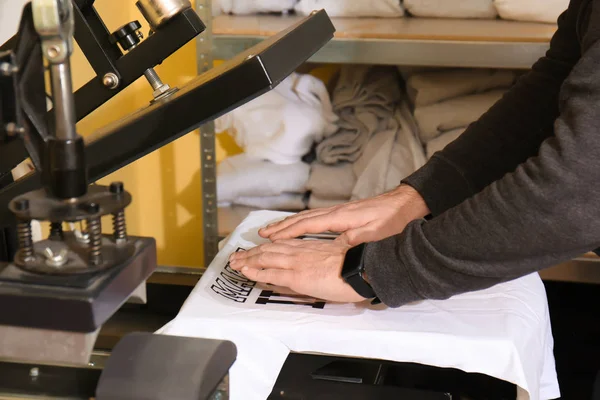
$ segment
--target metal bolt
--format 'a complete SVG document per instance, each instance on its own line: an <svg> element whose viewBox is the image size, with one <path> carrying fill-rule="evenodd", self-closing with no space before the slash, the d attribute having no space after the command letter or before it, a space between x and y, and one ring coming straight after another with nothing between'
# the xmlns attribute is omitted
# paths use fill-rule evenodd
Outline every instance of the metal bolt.
<svg viewBox="0 0 600 400"><path fill-rule="evenodd" d="M4 76L9 76L18 72L18 67L14 66L11 64L7 62L2 62L4 63L0 63L0 74Z"/></svg>
<svg viewBox="0 0 600 400"><path fill-rule="evenodd" d="M99 204L95 203L90 203L88 204L86 209L88 213L95 214L99 212L100 211L100 207Z"/></svg>
<svg viewBox="0 0 600 400"><path fill-rule="evenodd" d="M47 56L51 59L53 59L59 56L61 52L61 50L57 45L53 45L53 46L48 47L47 52Z"/></svg>
<svg viewBox="0 0 600 400"><path fill-rule="evenodd" d="M77 229L73 231L77 241L81 243L88 244L90 240L89 237L89 233L85 232L80 231L82 230Z"/></svg>
<svg viewBox="0 0 600 400"><path fill-rule="evenodd" d="M13 122L9 122L11 123L6 124L5 129L8 135L11 136L15 136L13 135L24 133L25 129L22 127Z"/></svg>
<svg viewBox="0 0 600 400"><path fill-rule="evenodd" d="M104 86L105 86L110 89L114 89L117 88L120 82L119 79L116 74L115 74L111 72L104 75L102 81Z"/></svg>
<svg viewBox="0 0 600 400"><path fill-rule="evenodd" d="M15 206L16 210L21 211L25 211L29 209L29 200L27 199L21 199L17 201L16 200Z"/></svg>
<svg viewBox="0 0 600 400"><path fill-rule="evenodd" d="M30 374L29 372L30 377L35 378L39 376L39 369L38 367L34 367L30 369Z"/></svg>
<svg viewBox="0 0 600 400"><path fill-rule="evenodd" d="M124 184L121 182L114 182L110 184L109 189L111 193L116 194L122 194L124 191Z"/></svg>
<svg viewBox="0 0 600 400"><path fill-rule="evenodd" d="M62 249L58 254L54 254L53 250L50 248L45 248L44 253L43 253L46 259L46 265L54 267L62 267L67 263L68 259L68 249Z"/></svg>

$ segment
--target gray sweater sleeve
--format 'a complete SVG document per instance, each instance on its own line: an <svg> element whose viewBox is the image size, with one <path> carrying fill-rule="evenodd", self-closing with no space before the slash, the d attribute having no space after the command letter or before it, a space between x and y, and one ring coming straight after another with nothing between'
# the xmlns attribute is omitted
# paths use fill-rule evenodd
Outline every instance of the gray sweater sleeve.
<svg viewBox="0 0 600 400"><path fill-rule="evenodd" d="M446 153L445 167L461 178L474 194L462 201L455 197L456 205L450 205L429 221L414 221L399 235L367 245L365 256L366 273L377 294L385 304L395 307L420 299L444 299L460 293L482 289L516 278L572 258L600 245L600 166L600 55L600 42L587 36L584 40L583 54L562 84L557 102L559 115L554 124L554 134L543 141L536 153L488 185L481 179L482 190L478 190L474 171L462 169L460 160L453 159L458 145L477 153L481 148L466 139ZM499 146L496 158L507 156L511 148ZM489 167L482 156L481 170ZM429 174L422 174L420 180L426 182ZM579 40L570 44L579 48Z"/></svg>
<svg viewBox="0 0 600 400"><path fill-rule="evenodd" d="M522 77L508 93L477 121L469 126L461 136L442 151L435 154L425 166L403 181L412 186L422 195L434 216L458 204L509 172L538 152L541 142L553 134L553 124L558 115L558 98L561 86L581 55L577 30L577 22L582 0L573 0L568 10L559 17L559 28L553 37L547 54L535 63L530 71Z"/></svg>

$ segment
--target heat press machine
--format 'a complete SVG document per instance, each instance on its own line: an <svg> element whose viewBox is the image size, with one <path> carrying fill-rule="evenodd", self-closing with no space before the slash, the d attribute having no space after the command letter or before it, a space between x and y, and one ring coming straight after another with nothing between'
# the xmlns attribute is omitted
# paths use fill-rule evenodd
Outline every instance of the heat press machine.
<svg viewBox="0 0 600 400"><path fill-rule="evenodd" d="M124 210L135 200L120 181L104 186L93 184L99 179L274 88L334 36L334 27L324 11L319 11L220 66L202 74L181 88L171 87L160 78L153 68L206 29L188 0L139 0L136 4L151 28L147 34L141 31L140 21L131 21L110 33L94 7L94 0L34 0L25 6L17 34L0 48L0 367L0 396L45 396L106 399L227 399L227 372L237 356L235 345L225 341L203 340L137 333L126 336L117 344L103 370L89 374L89 361L100 327L124 304L133 291L151 275L157 264L155 239L128 235ZM77 132L76 123L144 75L154 92L147 106L83 139ZM74 93L72 86L70 59L75 40L97 75ZM25 159L31 160L36 169L15 183L10 180L11 170ZM39 242L32 239L31 221L50 222L50 234ZM101 227L108 217L112 219L112 232L106 235ZM69 224L75 224L76 229L64 229Z"/></svg>

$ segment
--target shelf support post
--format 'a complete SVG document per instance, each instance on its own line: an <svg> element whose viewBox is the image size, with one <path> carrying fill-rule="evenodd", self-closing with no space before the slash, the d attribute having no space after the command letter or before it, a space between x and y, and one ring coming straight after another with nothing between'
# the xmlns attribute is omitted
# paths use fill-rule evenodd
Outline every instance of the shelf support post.
<svg viewBox="0 0 600 400"><path fill-rule="evenodd" d="M203 222L204 264L204 268L208 268L218 251L218 218L216 178L215 129L214 122L210 121L200 128L200 140L202 192ZM197 44L198 74L204 73L213 67L212 0L196 0L196 11L206 26L206 30L197 37Z"/></svg>

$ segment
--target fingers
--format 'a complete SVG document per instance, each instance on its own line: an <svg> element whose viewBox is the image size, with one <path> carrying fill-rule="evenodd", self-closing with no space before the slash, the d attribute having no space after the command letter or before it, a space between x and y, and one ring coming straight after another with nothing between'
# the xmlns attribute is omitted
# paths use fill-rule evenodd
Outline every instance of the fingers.
<svg viewBox="0 0 600 400"><path fill-rule="evenodd" d="M292 286L293 280L293 272L288 270L274 269L261 269L245 267L240 271L249 279L257 282L279 286L288 287Z"/></svg>
<svg viewBox="0 0 600 400"><path fill-rule="evenodd" d="M287 254L293 254L294 250L291 244L285 243L269 243L251 248L250 250L244 251L235 252L230 255L229 260L232 261L238 259L243 259L267 252Z"/></svg>
<svg viewBox="0 0 600 400"><path fill-rule="evenodd" d="M304 218L284 228L269 236L269 238L273 241L292 239L307 234L316 234L328 231L340 231L341 224L345 222L340 220L338 215L334 212L329 213L305 218Z"/></svg>
<svg viewBox="0 0 600 400"><path fill-rule="evenodd" d="M326 214L332 211L332 208L327 208L325 209L319 209L303 211L299 213L289 217L281 221L277 222L259 230L259 235L265 238L269 238L273 235L278 233L301 220Z"/></svg>
<svg viewBox="0 0 600 400"><path fill-rule="evenodd" d="M261 269L265 268L284 269L291 269L298 265L297 258L291 255L271 252L262 252L250 256L233 259L230 263L231 268L235 270L240 270L245 267Z"/></svg>

